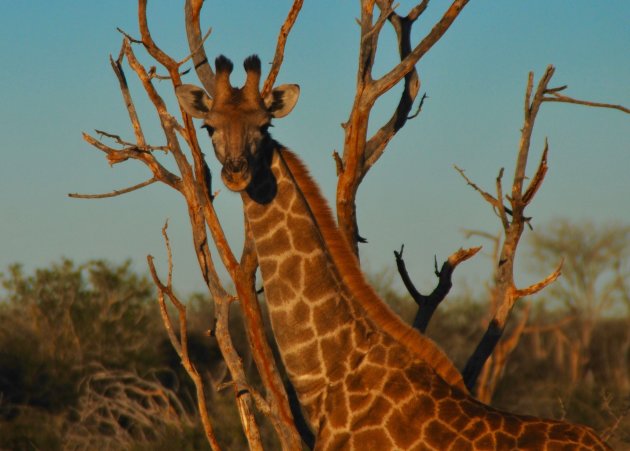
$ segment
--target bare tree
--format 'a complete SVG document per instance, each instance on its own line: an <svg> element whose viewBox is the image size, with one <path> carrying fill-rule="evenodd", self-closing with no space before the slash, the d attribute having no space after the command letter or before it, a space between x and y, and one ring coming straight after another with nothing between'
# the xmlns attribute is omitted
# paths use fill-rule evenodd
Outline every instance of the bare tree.
<svg viewBox="0 0 630 451"><path fill-rule="evenodd" d="M200 270L215 305L215 326L213 332L226 363L231 382L223 385L232 390L245 436L251 449L262 449L259 426L254 416L254 408L267 415L278 436L282 449L292 450L301 448L301 440L284 386L265 335L255 286L256 258L249 230L245 225L245 243L239 259L229 245L214 207L210 172L205 162L191 118L182 111L175 115L170 113L154 80L170 80L170 84L162 84L161 88L169 91L181 85L182 72L191 59L201 83L211 95L214 91L214 73L208 62L204 45L209 33L203 34L199 23L203 0L185 0L185 25L191 54L177 59L166 54L153 38L147 20L147 0L138 0L139 38L124 32L119 56L110 58L134 132L134 140L126 140L115 134L98 131L100 138L84 133L84 140L106 154L110 166L134 159L145 165L152 175L146 180L131 187L97 195L73 195L73 197L96 198L116 196L160 182L178 191L186 202L192 231L193 243ZM428 34L413 46L411 40L411 28L430 3L422 0L404 16L398 14L392 0L361 0L360 5L360 44L356 92L349 118L344 125L345 135L342 155L334 154L339 178L336 199L339 226L356 253L360 239L356 216L355 198L360 184L369 170L383 154L389 142L408 120L419 90L419 80L415 65L446 32L469 1L454 0ZM537 175L524 193L522 188L533 120L541 102L547 100L580 102L559 96L560 89L547 90L543 81L530 105L531 77L527 97L528 123L515 176L510 209L503 205L500 177L497 182L498 196L483 195L497 210L509 238L504 245L505 258L510 262L501 269L497 284L503 294L498 296L496 312L500 327L504 325L515 299L541 288L536 286L516 291L512 277L513 256L525 221L523 211L542 182L546 165L544 158ZM197 401L207 439L212 449L221 449L207 412L203 382L188 355L186 306L180 301L173 285L171 251L165 227L164 234L169 257L169 270L164 282L157 273L150 255L147 260L158 292L160 309L171 342L196 386ZM237 300L241 306L254 361L264 387L264 393L257 392L248 381L240 358L233 345L228 328L229 306ZM140 118L127 82L127 65L136 76L158 115L165 144L152 146L146 140ZM392 26L398 38L399 63L377 80L373 78L372 71L381 31L387 22ZM263 88L263 95L271 91L282 63L286 39L302 7L302 0L294 1L279 32L273 63ZM402 95L389 120L368 137L368 125L372 108L383 94L402 83ZM214 264L217 256L228 272L235 291L230 294L219 278ZM472 249L456 253L443 273L450 276L453 268L478 250ZM137 52L146 52L157 66L147 68L138 59ZM169 170L157 155L165 152L175 165L176 171ZM178 318L172 319L165 299L173 305ZM208 243L211 238L215 243L218 255L212 255ZM542 283L550 283L555 273Z"/></svg>
<svg viewBox="0 0 630 451"><path fill-rule="evenodd" d="M527 314L523 315L511 334L499 344L505 330L508 319L517 300L538 292L556 280L561 275L562 263L561 257L557 268L540 281L525 288L517 288L514 279L514 267L518 245L526 225L530 225L531 218L525 215L525 209L531 203L543 182L548 169L548 144L546 139L539 164L525 188L526 173L532 134L536 118L540 108L544 102L560 102L617 109L629 113L628 109L616 105L579 100L560 94L567 86L550 88L549 84L555 70L553 66L548 66L534 92L534 75L530 71L526 88L524 107L524 120L511 189L511 194L504 195L503 186L503 178L504 168L500 169L495 183L496 195L483 190L470 180L460 168L455 167L469 185L479 193L485 201L489 203L502 225L501 245L497 247L494 281L490 295L490 318L487 330L462 371L467 387L472 390L481 372L483 375L476 393L480 400L489 402L505 365L507 357L517 344L524 329L527 319ZM495 353L488 365L484 366L493 353ZM509 205L505 205L505 199Z"/></svg>

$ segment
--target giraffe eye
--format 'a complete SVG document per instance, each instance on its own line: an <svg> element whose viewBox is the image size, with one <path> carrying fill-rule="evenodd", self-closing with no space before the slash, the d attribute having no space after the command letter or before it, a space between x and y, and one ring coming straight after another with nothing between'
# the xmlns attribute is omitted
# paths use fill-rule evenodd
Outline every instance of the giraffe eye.
<svg viewBox="0 0 630 451"><path fill-rule="evenodd" d="M262 134L266 134L268 133L268 129L274 126L270 123L268 123L260 127L260 131Z"/></svg>
<svg viewBox="0 0 630 451"><path fill-rule="evenodd" d="M202 129L206 129L206 130L211 138L212 137L214 133L215 129L211 126L207 124L205 124L201 126Z"/></svg>

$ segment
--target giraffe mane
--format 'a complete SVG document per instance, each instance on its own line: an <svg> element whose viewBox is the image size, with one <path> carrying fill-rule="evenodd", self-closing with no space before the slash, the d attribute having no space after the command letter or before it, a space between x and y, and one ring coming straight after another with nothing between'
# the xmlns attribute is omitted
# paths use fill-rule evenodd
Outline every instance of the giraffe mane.
<svg viewBox="0 0 630 451"><path fill-rule="evenodd" d="M319 187L304 164L297 155L283 147L278 153L288 168L305 199L318 226L327 249L341 277L353 296L374 324L431 366L437 374L451 386L455 386L467 393L461 374L437 344L401 320L385 303L366 280L360 268L358 260L345 238L339 230L330 208Z"/></svg>

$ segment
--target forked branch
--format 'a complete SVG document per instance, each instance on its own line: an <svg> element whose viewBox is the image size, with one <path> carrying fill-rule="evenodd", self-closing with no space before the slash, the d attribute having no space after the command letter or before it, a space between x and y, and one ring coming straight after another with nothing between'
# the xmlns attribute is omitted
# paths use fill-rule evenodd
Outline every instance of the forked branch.
<svg viewBox="0 0 630 451"><path fill-rule="evenodd" d="M496 197L480 188L467 177L462 169L456 167L461 176L490 204L501 220L503 231L503 240L496 264L493 287L491 291L491 313L488 328L479 345L467 363L463 373L466 385L472 390L484 364L495 348L505 329L507 321L516 301L520 298L534 294L550 284L560 276L562 263L544 279L523 289L517 289L514 280L514 263L516 252L525 224L529 224L530 218L525 216L525 208L531 203L541 186L548 169L548 143L546 139L539 164L528 186L524 188L524 184L532 134L536 118L542 103L546 101L563 101L562 98L567 99L566 103L570 103L619 109L614 105L574 100L557 93L567 87L547 88L554 73L554 67L549 65L534 90L534 77L532 72L529 73L525 92L524 119L510 195L505 197L511 207L505 206L502 184L503 168L496 180ZM487 387L496 385L493 381L485 380L481 383L485 402L489 401ZM484 370L486 376L500 374L502 367L491 371ZM496 358L492 365L504 365L504 359ZM521 337L519 332L515 337Z"/></svg>
<svg viewBox="0 0 630 451"><path fill-rule="evenodd" d="M342 158L336 158L338 178L336 199L337 215L340 229L358 255L357 244L360 240L356 215L355 201L359 185L369 170L383 154L389 142L407 121L420 86L419 77L415 67L418 62L441 38L461 12L469 0L454 0L442 17L429 33L415 46L411 42L412 26L430 2L423 0L413 7L405 17L396 12L392 0L362 0L361 5L359 59L358 59L356 92L352 109L348 121L343 125L345 134ZM387 21L391 24L397 36L400 61L382 77L376 80L371 76L381 31ZM375 134L368 139L368 125L372 109L379 98L404 79L403 92L389 120L379 128ZM379 12L375 18L374 6L378 6Z"/></svg>
<svg viewBox="0 0 630 451"><path fill-rule="evenodd" d="M435 274L438 278L438 284L430 295L423 295L417 290L408 273L406 267L403 257L404 245L402 245L400 251L394 251L398 271L405 286L412 297L418 306L418 309L413 322L412 326L424 334L433 314L439 305L444 299L452 287L452 275L456 267L462 262L469 259L479 252L482 247L475 247L467 249L460 249L451 255L443 264L439 271L437 267L437 258L435 261Z"/></svg>
<svg viewBox="0 0 630 451"><path fill-rule="evenodd" d="M183 366L195 385L197 402L206 437L213 450L220 450L209 416L205 398L205 393L203 380L192 362L188 353L188 344L186 307L175 294L172 287L172 254L167 232L167 222L162 229L168 256L168 280L166 285L162 283L158 275L151 256L146 256L152 278L158 290L158 301L163 322L171 343L181 360ZM178 339L175 327L171 320L165 300L166 295L177 311L179 323L179 339Z"/></svg>

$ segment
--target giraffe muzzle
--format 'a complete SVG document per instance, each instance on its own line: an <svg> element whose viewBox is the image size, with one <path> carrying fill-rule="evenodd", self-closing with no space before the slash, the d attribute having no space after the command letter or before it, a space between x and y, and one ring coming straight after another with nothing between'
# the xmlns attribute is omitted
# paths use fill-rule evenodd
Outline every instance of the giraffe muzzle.
<svg viewBox="0 0 630 451"><path fill-rule="evenodd" d="M239 158L237 159L230 159L226 160L221 171L222 179L227 188L233 191L242 191L248 186L251 180L251 171L247 159L243 158Z"/></svg>

